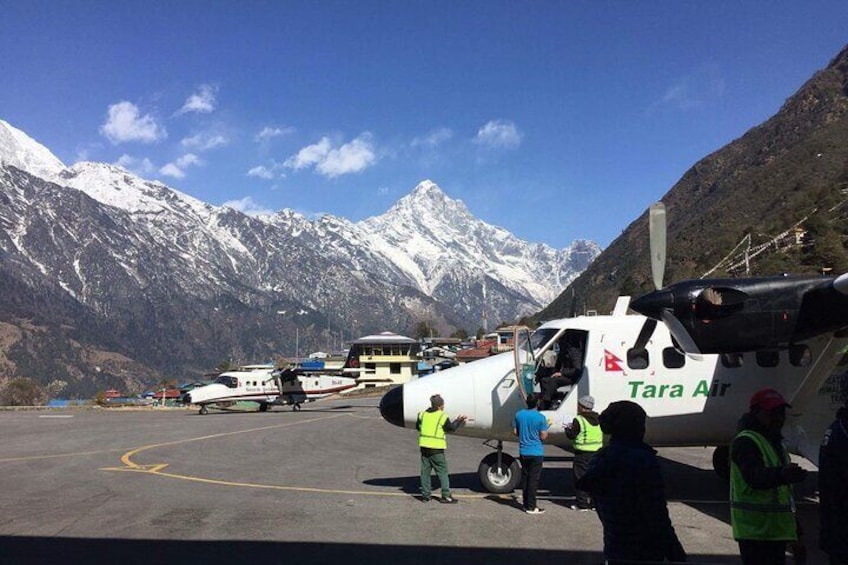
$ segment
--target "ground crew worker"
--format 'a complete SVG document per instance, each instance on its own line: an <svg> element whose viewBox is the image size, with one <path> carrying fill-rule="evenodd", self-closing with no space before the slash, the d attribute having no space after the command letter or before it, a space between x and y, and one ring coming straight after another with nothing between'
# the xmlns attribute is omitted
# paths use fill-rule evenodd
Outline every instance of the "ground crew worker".
<svg viewBox="0 0 848 565"><path fill-rule="evenodd" d="M784 564L787 544L798 540L798 532L794 504L790 485L803 481L807 473L796 464L792 464L782 442L781 430L785 421L788 403L776 389L763 389L753 394L749 403L750 411L740 419L740 430L731 445L730 494L732 533L739 545L743 563L761 565Z"/></svg>
<svg viewBox="0 0 848 565"><path fill-rule="evenodd" d="M440 502L449 504L456 503L456 499L451 496L448 469L445 453L447 446L446 434L454 431L466 421L466 416L460 414L453 423L444 411L444 400L437 394L430 397L431 407L419 414L417 421L416 428L419 432L419 441L421 464L421 502L428 502L431 498L432 489L431 476L431 471L435 470L440 482L441 494Z"/></svg>
<svg viewBox="0 0 848 565"><path fill-rule="evenodd" d="M574 454L573 465L573 482L575 486L579 479L584 475L593 456L603 445L603 433L600 427L598 414L593 411L594 403L594 398L588 394L578 400L578 414L571 423L564 426L567 437L573 441ZM590 495L587 491L575 487L576 502L570 508L580 511L587 511L593 509L594 505Z"/></svg>

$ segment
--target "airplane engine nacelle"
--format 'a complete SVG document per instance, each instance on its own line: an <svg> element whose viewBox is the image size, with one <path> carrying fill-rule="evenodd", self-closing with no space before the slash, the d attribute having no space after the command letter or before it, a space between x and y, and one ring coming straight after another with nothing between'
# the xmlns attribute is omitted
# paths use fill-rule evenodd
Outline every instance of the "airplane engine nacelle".
<svg viewBox="0 0 848 565"><path fill-rule="evenodd" d="M700 353L709 354L785 348L819 334L837 330L848 325L848 296L834 288L832 277L776 277L744 280L724 279L686 281L648 294L635 300L630 307L649 318L663 320L663 314L670 313L690 336Z"/></svg>

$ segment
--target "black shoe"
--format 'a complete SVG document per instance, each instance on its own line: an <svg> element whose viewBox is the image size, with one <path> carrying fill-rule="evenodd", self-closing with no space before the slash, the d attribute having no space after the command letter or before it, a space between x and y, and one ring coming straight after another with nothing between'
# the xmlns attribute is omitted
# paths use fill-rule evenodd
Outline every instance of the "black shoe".
<svg viewBox="0 0 848 565"><path fill-rule="evenodd" d="M429 496L421 496L419 500L423 503L429 502L431 499L431 497Z"/></svg>
<svg viewBox="0 0 848 565"><path fill-rule="evenodd" d="M446 496L448 497L443 497L439 499L439 502L445 504L454 504L459 502L456 499L451 496Z"/></svg>

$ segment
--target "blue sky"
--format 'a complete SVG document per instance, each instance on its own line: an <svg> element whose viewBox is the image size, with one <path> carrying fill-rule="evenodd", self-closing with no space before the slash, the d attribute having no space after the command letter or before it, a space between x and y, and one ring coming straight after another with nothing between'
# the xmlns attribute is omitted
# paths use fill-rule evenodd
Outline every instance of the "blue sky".
<svg viewBox="0 0 848 565"><path fill-rule="evenodd" d="M661 197L695 162L767 119L816 71L824 67L848 41L848 1L760 2L629 1L621 2L383 1L164 2L3 0L0 11L0 118L27 132L69 165L82 159L118 163L144 177L158 179L204 201L255 211L291 208L309 215L332 213L355 221L384 212L423 179L435 180L450 197L462 199L474 215L530 241L565 247L575 238L590 238L606 246L653 201Z"/></svg>

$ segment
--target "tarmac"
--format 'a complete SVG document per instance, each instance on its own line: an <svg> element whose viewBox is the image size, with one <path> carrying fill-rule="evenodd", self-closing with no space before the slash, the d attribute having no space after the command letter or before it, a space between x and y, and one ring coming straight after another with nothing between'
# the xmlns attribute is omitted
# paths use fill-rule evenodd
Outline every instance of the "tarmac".
<svg viewBox="0 0 848 565"><path fill-rule="evenodd" d="M379 397L331 398L304 405L300 412L277 406L268 412L212 410L203 416L190 409L101 410L65 409L30 411L0 411L0 564L143 563L390 563L397 565L420 563L514 563L602 564L602 526L595 512L574 512L570 453L555 447L547 447L539 503L547 513L533 516L520 511L520 494L495 496L483 491L477 478L478 462L492 450L477 439L450 436L448 454L452 491L459 504L422 503L419 499L419 462L415 431L396 428L379 418ZM671 518L691 563L716 564L739 563L738 547L731 537L726 485L711 469L712 448L660 449ZM805 526L810 565L828 562L817 548L818 508L815 499L816 473L796 489L801 523ZM509 443L505 449L516 456L518 446Z"/></svg>

